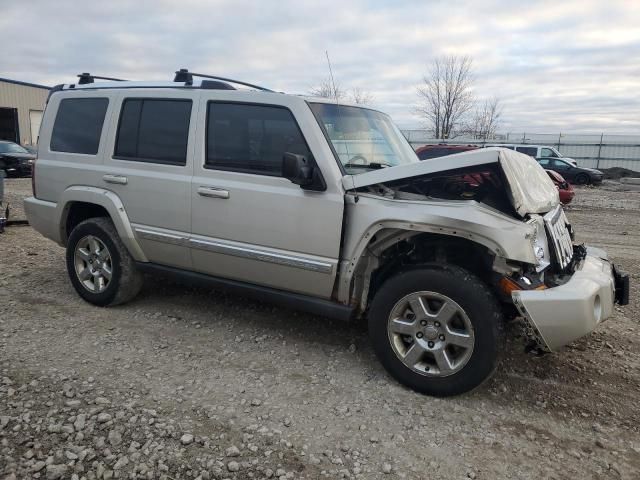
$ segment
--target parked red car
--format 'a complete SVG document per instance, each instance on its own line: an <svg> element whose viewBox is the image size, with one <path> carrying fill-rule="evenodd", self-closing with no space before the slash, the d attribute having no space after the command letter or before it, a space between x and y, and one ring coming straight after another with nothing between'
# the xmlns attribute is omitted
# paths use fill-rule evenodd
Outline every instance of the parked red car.
<svg viewBox="0 0 640 480"><path fill-rule="evenodd" d="M549 170L545 170L550 178L554 183L558 190L561 203L565 205L570 204L573 198L574 198L575 192L572 186L558 173L554 171Z"/></svg>
<svg viewBox="0 0 640 480"><path fill-rule="evenodd" d="M461 145L437 144L435 145L425 145L417 149L416 154L420 160L427 160L433 158L441 157L457 153L478 149L479 147L475 145ZM558 190L561 203L565 205L569 204L574 197L575 192L572 186L558 173L554 171L544 169L550 178L556 186ZM481 178L482 174L479 176L467 175L461 178L466 184L476 186L481 185L486 178Z"/></svg>

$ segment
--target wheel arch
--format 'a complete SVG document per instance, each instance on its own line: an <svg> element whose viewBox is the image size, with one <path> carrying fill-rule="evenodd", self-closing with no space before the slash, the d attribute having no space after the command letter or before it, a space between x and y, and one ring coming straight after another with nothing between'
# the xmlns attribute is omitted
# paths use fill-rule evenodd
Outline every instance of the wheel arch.
<svg viewBox="0 0 640 480"><path fill-rule="evenodd" d="M148 261L141 248L136 238L128 216L121 200L114 192L93 187L76 186L66 189L57 208L59 212L59 225L61 244L66 247L67 241L73 227L85 219L93 217L107 217L111 219L120 238L134 260L144 262Z"/></svg>
<svg viewBox="0 0 640 480"><path fill-rule="evenodd" d="M435 268L439 265L451 264L464 268L486 280L492 272L492 266L497 256L502 258L502 251L499 246L490 240L459 229L448 229L444 227L423 228L419 230L392 226L383 227L368 233L364 237L352 260L342 262L338 296L341 302L356 306L360 314L364 313L377 289L387 279L399 272L419 268ZM418 247L420 252L407 250Z"/></svg>

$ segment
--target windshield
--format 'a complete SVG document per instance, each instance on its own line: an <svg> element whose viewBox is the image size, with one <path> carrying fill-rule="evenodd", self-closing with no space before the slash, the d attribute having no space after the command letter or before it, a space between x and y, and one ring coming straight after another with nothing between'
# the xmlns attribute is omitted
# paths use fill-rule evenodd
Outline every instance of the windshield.
<svg viewBox="0 0 640 480"><path fill-rule="evenodd" d="M0 143L0 153L29 153L28 151L19 145L14 143Z"/></svg>
<svg viewBox="0 0 640 480"><path fill-rule="evenodd" d="M338 157L347 174L357 174L373 169L388 167L419 162L415 153L405 138L387 115L368 109L334 104L318 103L310 103L310 107L329 138Z"/></svg>

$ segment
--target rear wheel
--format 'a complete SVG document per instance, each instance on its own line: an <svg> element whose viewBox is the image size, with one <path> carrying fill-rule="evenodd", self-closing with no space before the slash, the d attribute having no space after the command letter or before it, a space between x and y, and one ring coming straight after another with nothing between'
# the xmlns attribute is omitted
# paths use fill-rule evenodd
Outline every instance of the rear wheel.
<svg viewBox="0 0 640 480"><path fill-rule="evenodd" d="M590 179L589 175L584 173L581 173L575 176L575 183L579 185L586 185L590 183Z"/></svg>
<svg viewBox="0 0 640 480"><path fill-rule="evenodd" d="M489 288L475 276L458 267L446 265L409 271L399 274L384 283L372 301L369 317L369 329L375 351L382 363L392 376L402 383L419 392L437 396L448 396L463 393L477 387L492 374L496 367L502 340L502 312Z"/></svg>
<svg viewBox="0 0 640 480"><path fill-rule="evenodd" d="M67 244L66 260L68 273L72 283L78 294L87 301L98 306L104 306L115 305L126 302L136 296L142 285L142 275L136 268L134 261L120 239L116 230L110 219L101 217L86 220L77 225L72 231Z"/></svg>

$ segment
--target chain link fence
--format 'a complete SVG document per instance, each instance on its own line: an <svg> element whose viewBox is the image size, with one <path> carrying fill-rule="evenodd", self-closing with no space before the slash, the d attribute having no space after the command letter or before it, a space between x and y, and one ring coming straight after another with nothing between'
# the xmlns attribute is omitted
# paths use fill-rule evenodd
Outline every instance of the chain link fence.
<svg viewBox="0 0 640 480"><path fill-rule="evenodd" d="M492 139L487 140L470 137L459 137L445 140L433 138L427 130L403 130L402 132L415 149L426 144L433 144L474 145L483 146L489 144L525 144L548 145L555 147L566 157L574 158L580 166L595 168L607 168L620 167L640 172L640 135L575 134L558 134L510 133L498 134Z"/></svg>

